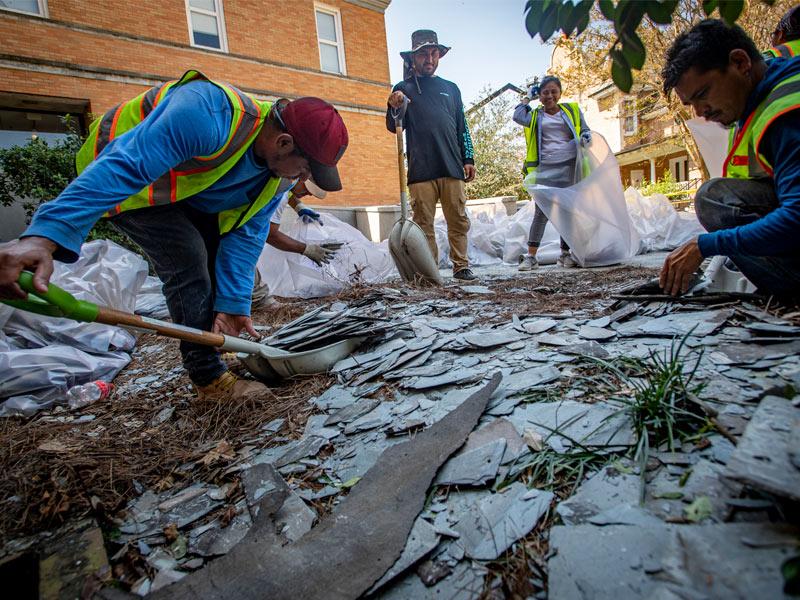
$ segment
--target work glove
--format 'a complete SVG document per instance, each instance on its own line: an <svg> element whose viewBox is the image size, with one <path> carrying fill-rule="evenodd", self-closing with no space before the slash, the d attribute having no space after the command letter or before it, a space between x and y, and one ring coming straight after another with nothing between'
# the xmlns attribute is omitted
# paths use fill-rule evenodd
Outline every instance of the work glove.
<svg viewBox="0 0 800 600"><path fill-rule="evenodd" d="M313 221L317 221L319 225L323 225L320 214L304 205L302 202L298 201L294 209L303 222L307 224Z"/></svg>
<svg viewBox="0 0 800 600"><path fill-rule="evenodd" d="M320 245L316 244L306 244L306 247L302 254L313 261L318 265L328 264L334 256L341 245L342 244L324 244Z"/></svg>
<svg viewBox="0 0 800 600"><path fill-rule="evenodd" d="M580 135L580 139L582 147L583 146L587 146L591 143L592 139L592 136L591 131L583 131Z"/></svg>

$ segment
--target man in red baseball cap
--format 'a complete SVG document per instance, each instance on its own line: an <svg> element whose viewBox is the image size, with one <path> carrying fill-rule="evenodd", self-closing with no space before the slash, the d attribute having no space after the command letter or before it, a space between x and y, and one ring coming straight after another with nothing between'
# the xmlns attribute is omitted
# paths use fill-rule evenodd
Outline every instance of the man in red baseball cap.
<svg viewBox="0 0 800 600"><path fill-rule="evenodd" d="M54 200L40 206L22 237L0 247L0 298L25 297L16 282L22 269L35 270L34 287L45 292L55 261L74 262L90 229L99 218L106 218L144 250L162 281L170 315L179 324L238 337L243 330L258 338L250 318L251 297L256 262L265 243L271 216L286 191L298 182L311 178L325 191L338 191L343 187L336 166L346 149L349 139L343 120L332 105L316 97L265 103L226 83L212 80L197 71L188 71L181 79L161 84L112 109L94 123L76 161L80 175ZM237 379L227 368L213 349L183 342L180 348L185 369L201 397L225 400L266 391L261 383Z"/></svg>

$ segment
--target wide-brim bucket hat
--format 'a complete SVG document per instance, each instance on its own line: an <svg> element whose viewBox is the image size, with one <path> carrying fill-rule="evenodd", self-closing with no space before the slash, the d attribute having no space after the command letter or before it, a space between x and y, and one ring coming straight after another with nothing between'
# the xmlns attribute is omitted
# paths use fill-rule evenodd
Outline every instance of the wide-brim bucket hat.
<svg viewBox="0 0 800 600"><path fill-rule="evenodd" d="M438 42L438 37L435 31L431 30L417 30L412 33L411 38L411 43L412 49L407 51L400 52L401 57L408 62L412 62L412 55L417 51L425 47L434 46L438 47L440 52L440 58L444 56L451 48L447 46L443 45Z"/></svg>

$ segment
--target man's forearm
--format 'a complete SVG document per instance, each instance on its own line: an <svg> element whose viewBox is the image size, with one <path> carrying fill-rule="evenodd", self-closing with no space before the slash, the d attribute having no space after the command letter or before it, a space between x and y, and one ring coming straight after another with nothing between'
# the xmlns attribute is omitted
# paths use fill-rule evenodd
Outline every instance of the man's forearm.
<svg viewBox="0 0 800 600"><path fill-rule="evenodd" d="M304 252L306 245L303 243L281 232L276 228L271 228L267 240L268 244L280 250L300 254Z"/></svg>

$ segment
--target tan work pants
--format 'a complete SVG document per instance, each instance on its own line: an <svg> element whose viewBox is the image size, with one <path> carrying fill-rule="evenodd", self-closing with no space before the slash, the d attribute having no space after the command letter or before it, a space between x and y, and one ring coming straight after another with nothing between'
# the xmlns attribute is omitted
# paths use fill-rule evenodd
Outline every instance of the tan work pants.
<svg viewBox="0 0 800 600"><path fill-rule="evenodd" d="M442 210L447 226L450 251L450 258L453 263L453 272L469 267L467 253L467 234L470 226L470 222L465 210L466 200L463 181L455 178L439 178L432 180L410 184L409 189L414 221L421 227L425 234L434 259L438 263L439 254L433 225L437 202L441 202Z"/></svg>

